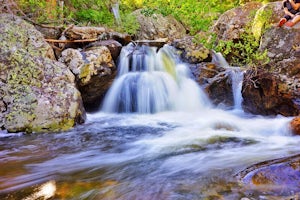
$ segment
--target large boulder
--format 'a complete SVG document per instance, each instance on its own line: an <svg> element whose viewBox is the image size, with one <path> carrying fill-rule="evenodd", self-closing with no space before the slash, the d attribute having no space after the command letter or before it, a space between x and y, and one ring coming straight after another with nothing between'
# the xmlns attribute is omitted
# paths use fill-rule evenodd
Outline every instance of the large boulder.
<svg viewBox="0 0 300 200"><path fill-rule="evenodd" d="M299 79L294 80L289 78L285 75L281 75L277 73L272 73L266 70L261 69L257 70L253 69L247 71L243 82L242 93L244 101L243 102L243 108L247 111L255 114L268 115L275 115L280 114L286 116L295 116L300 114L300 104L299 100L300 96L298 89L292 89L300 87Z"/></svg>
<svg viewBox="0 0 300 200"><path fill-rule="evenodd" d="M77 123L82 123L85 118L85 112L83 107L80 93L76 88L74 80L74 76L66 66L56 61L49 59L54 57L52 49L44 40L42 34L29 24L17 17L10 15L0 15L0 40L2 43L0 47L0 112L0 125L1 129L5 129L9 132L49 132L67 130L74 126Z"/></svg>
<svg viewBox="0 0 300 200"><path fill-rule="evenodd" d="M19 17L13 15L5 14L0 14L0 28L1 54L2 54L6 51L14 51L18 49L23 49L27 51L30 55L34 56L38 56L47 57L51 59L55 59L54 53L52 48L44 39L42 34L34 28L31 24L27 23Z"/></svg>
<svg viewBox="0 0 300 200"><path fill-rule="evenodd" d="M212 28L212 31L216 34L217 38L217 40L226 40L224 41L232 40L236 40L240 39L242 33L245 33L246 29L245 31L246 26L250 24L252 19L250 14L259 9L262 5L261 3L253 2L244 5L230 10L221 15L216 22Z"/></svg>
<svg viewBox="0 0 300 200"><path fill-rule="evenodd" d="M282 28L274 27L266 30L261 39L260 48L261 51L266 51L269 59L269 65L272 65L271 71L282 73L288 73L296 67L299 68L300 58L300 49L299 45L300 37L300 23L295 25L295 26L291 28L287 27L280 27Z"/></svg>
<svg viewBox="0 0 300 200"><path fill-rule="evenodd" d="M101 101L104 95L111 85L113 81L116 76L116 67L112 57L109 49L105 46L95 46L84 50L72 49L70 48L63 51L60 59L58 60L66 64L76 77L76 81L79 89L82 95L83 102L86 108L90 109L97 108Z"/></svg>
<svg viewBox="0 0 300 200"><path fill-rule="evenodd" d="M155 13L151 15L147 15L142 12L144 11L140 9L140 10L135 11L134 14L136 17L140 25L140 27L136 35L136 39L139 40L154 40L162 38L167 38L171 39L180 38L184 37L186 34L186 30L182 24L177 21L174 17L170 16L164 16L161 14L157 14Z"/></svg>

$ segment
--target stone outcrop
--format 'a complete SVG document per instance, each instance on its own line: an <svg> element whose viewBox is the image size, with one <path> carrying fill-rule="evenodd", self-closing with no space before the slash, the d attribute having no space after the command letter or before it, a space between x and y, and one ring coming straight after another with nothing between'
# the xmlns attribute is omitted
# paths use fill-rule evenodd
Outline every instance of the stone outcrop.
<svg viewBox="0 0 300 200"><path fill-rule="evenodd" d="M275 115L280 114L286 116L297 116L300 112L300 105L299 98L300 93L296 90L291 89L288 81L285 76L277 74L271 73L265 70L248 70L245 75L245 78L243 84L243 92L242 94L244 99L243 104L243 108L247 111L255 114L270 115Z"/></svg>
<svg viewBox="0 0 300 200"><path fill-rule="evenodd" d="M97 107L104 95L111 85L116 75L116 67L111 55L110 50L105 46L95 46L88 49L82 51L70 48L63 51L62 56L59 60L67 65L76 77L76 81L79 89L82 95L83 103L88 107Z"/></svg>
<svg viewBox="0 0 300 200"><path fill-rule="evenodd" d="M211 60L211 55L209 49L208 49L201 44L193 42L193 38L192 36L188 36L183 38L174 40L171 45L173 46L180 51L180 55L183 61L193 64L207 61L206 62Z"/></svg>
<svg viewBox="0 0 300 200"><path fill-rule="evenodd" d="M167 38L171 39L180 38L184 37L186 34L186 30L182 24L177 21L174 17L170 16L166 16L166 17L161 14L154 14L147 16L149 15L144 14L142 10L138 10L133 13L136 17L138 22L139 22L140 27L136 35L136 40L154 40L162 38Z"/></svg>
<svg viewBox="0 0 300 200"><path fill-rule="evenodd" d="M242 185L249 191L253 190L262 192L266 195L267 194L288 194L292 191L298 191L300 183L300 173L299 175L300 167L300 155L294 155L294 156L272 160L267 161L253 165L242 171L238 174L238 178L239 178ZM295 199L293 198L287 198L290 199Z"/></svg>
<svg viewBox="0 0 300 200"><path fill-rule="evenodd" d="M219 17L217 21L212 28L213 33L215 33L217 37L217 40L224 40L226 41L231 40L235 40L240 39L241 34L245 32L245 29L248 24L251 23L250 13L259 9L262 5L261 3L253 2L252 3L248 3L243 6L238 7L230 10L226 12Z"/></svg>
<svg viewBox="0 0 300 200"><path fill-rule="evenodd" d="M55 59L54 53L50 45L44 41L43 35L39 32L31 25L27 23L20 18L12 15L6 14L1 14L0 20L1 46L1 54L7 51L15 51L19 49L23 49L30 53L30 55L35 56L39 56L46 57L51 59Z"/></svg>
<svg viewBox="0 0 300 200"><path fill-rule="evenodd" d="M225 67L214 65L216 64L210 63L204 63L204 62L199 64L190 66L191 71L195 78L195 79L201 86L206 92L209 98L212 102L213 104L223 108L228 108L233 106L234 104L231 75L231 69L226 69Z"/></svg>
<svg viewBox="0 0 300 200"><path fill-rule="evenodd" d="M274 3L267 4L272 13L272 17L264 22L271 24L268 29L264 30L260 40L260 51L267 51L267 55L269 62L267 66L262 67L258 66L259 71L254 72L253 70L248 71L247 79L244 80L243 89L244 107L247 111L258 114L271 115L281 114L285 116L297 116L300 112L300 104L299 100L300 94L299 90L300 86L299 77L300 79L300 53L297 48L300 37L299 30L300 24L298 24L292 28L283 26L284 27L277 27L278 21L282 17L283 13L280 2L272 2Z"/></svg>
<svg viewBox="0 0 300 200"><path fill-rule="evenodd" d="M74 76L68 68L63 64L49 58L54 58L52 49L44 40L42 34L36 30L33 26L15 16L2 14L0 17L0 39L2 43L0 47L0 112L0 127L10 132L49 132L67 130L74 126L77 123L82 123L85 118L85 112L82 103L80 92L76 89Z"/></svg>

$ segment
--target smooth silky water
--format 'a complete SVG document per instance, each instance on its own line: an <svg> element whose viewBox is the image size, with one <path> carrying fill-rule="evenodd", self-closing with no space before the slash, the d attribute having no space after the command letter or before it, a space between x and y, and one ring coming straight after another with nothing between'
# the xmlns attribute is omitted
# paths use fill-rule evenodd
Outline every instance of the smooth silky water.
<svg viewBox="0 0 300 200"><path fill-rule="evenodd" d="M235 105L233 109L222 110L213 106L199 85L194 82L187 67L177 59L172 49L166 46L159 50L145 46L140 47L130 44L122 50L119 62L119 74L108 93L99 112L88 114L86 123L67 132L38 134L0 134L0 199L22 199L26 200L37 199L151 199L155 200L168 199L240 199L248 195L247 190L236 180L236 174L250 165L262 161L298 154L300 137L290 135L288 127L291 118L279 116L273 117L256 116L244 113L241 108L241 84L243 73L239 70L228 67L232 72L233 89ZM268 194L271 195L289 195L296 191L285 191L285 194ZM258 199L262 194L250 194Z"/></svg>

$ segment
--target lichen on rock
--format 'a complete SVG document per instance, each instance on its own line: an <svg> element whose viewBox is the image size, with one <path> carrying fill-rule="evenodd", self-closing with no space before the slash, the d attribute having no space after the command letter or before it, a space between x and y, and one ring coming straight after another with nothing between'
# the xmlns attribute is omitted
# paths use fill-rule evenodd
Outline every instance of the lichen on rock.
<svg viewBox="0 0 300 200"><path fill-rule="evenodd" d="M5 129L9 132L50 132L68 130L76 124L84 121L85 117L85 112L82 105L81 94L77 89L74 80L74 76L65 64L49 59L49 49L51 48L44 40L41 34L31 25L17 17L8 15L1 15L0 20L0 27L5 27L0 30L0 39L6 45L0 46L0 79L1 83L0 98L1 113L0 118L0 125L1 129ZM20 27L26 30L19 30ZM11 31L18 31L16 34Z"/></svg>
<svg viewBox="0 0 300 200"><path fill-rule="evenodd" d="M79 89L82 94L83 102L86 104L94 104L101 101L100 99L108 89L116 75L116 67L114 61L112 57L109 49L105 46L98 46L88 50L68 49L64 50L61 57L59 61L66 64L76 77L77 84Z"/></svg>

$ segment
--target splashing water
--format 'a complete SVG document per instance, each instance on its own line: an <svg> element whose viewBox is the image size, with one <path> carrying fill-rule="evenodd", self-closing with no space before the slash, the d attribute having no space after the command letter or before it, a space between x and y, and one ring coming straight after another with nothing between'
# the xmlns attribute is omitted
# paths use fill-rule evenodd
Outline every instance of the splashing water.
<svg viewBox="0 0 300 200"><path fill-rule="evenodd" d="M238 110L242 110L242 99L243 101L242 94L242 83L244 75L244 73L240 68L234 67L230 69L230 73L232 82L232 88L234 103L234 109Z"/></svg>
<svg viewBox="0 0 300 200"><path fill-rule="evenodd" d="M213 63L218 66L221 67L225 68L229 74L232 82L232 89L234 104L234 109L238 110L242 110L242 99L243 101L242 94L242 84L244 73L239 67L231 67L223 56L220 52L216 52L212 51L212 63Z"/></svg>
<svg viewBox="0 0 300 200"><path fill-rule="evenodd" d="M174 111L198 111L210 106L209 100L200 88L190 77L188 68L184 64L176 62L171 48L166 46L161 49L156 53L156 48L143 45L141 46L137 46L132 43L124 48L122 50L118 67L119 71L118 77L113 84L106 97L103 104L102 111L107 112L125 112L154 113L173 110Z"/></svg>
<svg viewBox="0 0 300 200"><path fill-rule="evenodd" d="M115 3L112 5L112 11L116 20L117 25L121 25L121 20L119 12L119 2Z"/></svg>

